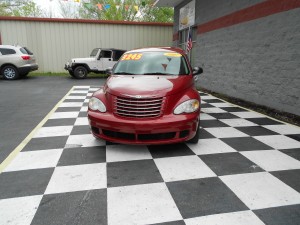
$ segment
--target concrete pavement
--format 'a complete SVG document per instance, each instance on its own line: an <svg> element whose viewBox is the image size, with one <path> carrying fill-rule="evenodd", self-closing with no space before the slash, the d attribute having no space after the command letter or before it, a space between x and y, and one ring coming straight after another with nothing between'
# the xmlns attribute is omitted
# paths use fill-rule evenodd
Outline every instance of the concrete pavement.
<svg viewBox="0 0 300 225"><path fill-rule="evenodd" d="M84 80L78 80L74 79L69 76L61 77L33 77L29 75L28 78L14 81L7 81L0 78L0 157L0 162L2 162L35 127L48 113L67 92L75 85L92 85L101 86L104 82L106 78L88 78Z"/></svg>

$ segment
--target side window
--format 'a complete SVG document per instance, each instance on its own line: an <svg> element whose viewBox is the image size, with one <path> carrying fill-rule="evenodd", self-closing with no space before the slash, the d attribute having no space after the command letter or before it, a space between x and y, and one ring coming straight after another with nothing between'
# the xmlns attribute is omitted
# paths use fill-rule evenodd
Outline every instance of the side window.
<svg viewBox="0 0 300 225"><path fill-rule="evenodd" d="M111 58L112 56L112 52L111 51L107 51L103 50L101 52L101 58Z"/></svg>
<svg viewBox="0 0 300 225"><path fill-rule="evenodd" d="M118 61L122 55L123 55L124 51L115 51L115 54L114 61Z"/></svg>
<svg viewBox="0 0 300 225"><path fill-rule="evenodd" d="M16 54L16 51L12 49L2 48L1 47L0 51L2 55L7 55Z"/></svg>

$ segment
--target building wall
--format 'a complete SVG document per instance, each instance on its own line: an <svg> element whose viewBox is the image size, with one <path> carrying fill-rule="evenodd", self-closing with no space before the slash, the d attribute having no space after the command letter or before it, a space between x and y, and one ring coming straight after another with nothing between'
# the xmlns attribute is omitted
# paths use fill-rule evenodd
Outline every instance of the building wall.
<svg viewBox="0 0 300 225"><path fill-rule="evenodd" d="M149 46L168 46L172 45L172 24L152 23L138 23L103 21L66 20L60 19L28 19L0 18L0 31L2 44L17 44L28 47L36 56L39 64L39 72L64 72L63 66L69 59L77 57L87 57L94 47L130 49Z"/></svg>
<svg viewBox="0 0 300 225"><path fill-rule="evenodd" d="M249 101L276 109L295 114L300 116L300 7L299 1L278 1L270 0L266 1L258 0L230 0L226 1L220 0L196 0L196 24L198 28L197 43L194 50L195 58L194 64L203 67L204 73L199 80L197 85L206 89ZM186 1L175 8L175 23L178 25L179 9L190 1ZM178 26L174 25L174 33L178 32ZM177 44L176 38L173 45Z"/></svg>

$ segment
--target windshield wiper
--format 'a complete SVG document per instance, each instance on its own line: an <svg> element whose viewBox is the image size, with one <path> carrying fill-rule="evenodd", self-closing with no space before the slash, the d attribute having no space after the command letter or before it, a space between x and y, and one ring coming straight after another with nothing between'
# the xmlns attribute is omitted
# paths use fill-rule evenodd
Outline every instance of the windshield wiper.
<svg viewBox="0 0 300 225"><path fill-rule="evenodd" d="M114 73L114 75L136 75L136 74L125 72L116 72L118 73Z"/></svg>
<svg viewBox="0 0 300 225"><path fill-rule="evenodd" d="M150 73L145 73L141 75L175 75L173 74L165 73L157 72L154 72Z"/></svg>

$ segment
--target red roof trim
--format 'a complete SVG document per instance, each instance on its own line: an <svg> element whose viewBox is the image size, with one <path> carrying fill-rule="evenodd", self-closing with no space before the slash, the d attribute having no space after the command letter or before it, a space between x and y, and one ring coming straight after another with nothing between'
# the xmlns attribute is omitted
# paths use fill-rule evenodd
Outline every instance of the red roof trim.
<svg viewBox="0 0 300 225"><path fill-rule="evenodd" d="M220 29L234 25L265 17L271 15L282 12L298 8L300 8L300 0L286 0L282 1L276 0L267 0L263 2L230 14L216 19L203 24L198 25L197 34L201 34ZM179 40L179 32L173 33L173 41Z"/></svg>
<svg viewBox="0 0 300 225"><path fill-rule="evenodd" d="M266 1L230 14L208 22L200 25L198 27L197 33L200 34L227 27L241 23L261 18L278 13L298 8L300 7L300 0L282 0L284 1L276 0L266 0Z"/></svg>
<svg viewBox="0 0 300 225"><path fill-rule="evenodd" d="M101 20L97 20L79 19L75 19L55 18L44 18L26 17L22 17L4 16L0 16L0 22L1 20L12 21L30 21L41 22L45 22L72 23L79 23L98 24L105 24L124 25L135 25L154 26L173 26L173 23L150 22L145 22L125 21L121 21Z"/></svg>

